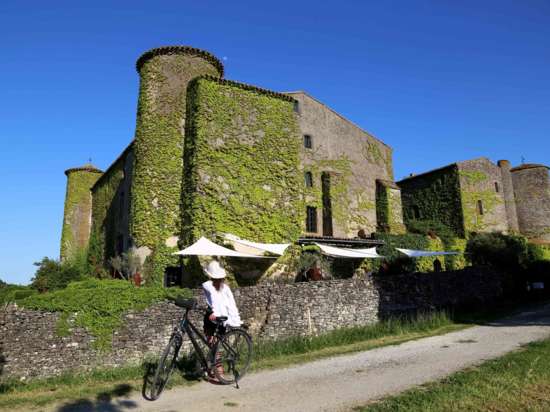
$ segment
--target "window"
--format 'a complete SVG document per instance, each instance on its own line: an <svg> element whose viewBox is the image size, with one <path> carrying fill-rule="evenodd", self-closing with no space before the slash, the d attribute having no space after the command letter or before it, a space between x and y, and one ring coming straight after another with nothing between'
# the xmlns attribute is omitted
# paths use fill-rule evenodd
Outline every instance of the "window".
<svg viewBox="0 0 550 412"><path fill-rule="evenodd" d="M483 215L484 214L483 205L481 200L478 200L477 203L477 211L479 215Z"/></svg>
<svg viewBox="0 0 550 412"><path fill-rule="evenodd" d="M420 210L418 206L417 205L413 205L412 208L413 215L413 219L420 219L421 217Z"/></svg>
<svg viewBox="0 0 550 412"><path fill-rule="evenodd" d="M313 182L312 173L308 171L309 172L305 172L305 185L308 189L309 188L313 187Z"/></svg>
<svg viewBox="0 0 550 412"><path fill-rule="evenodd" d="M294 112L298 113L299 115L300 113L300 108L299 103L296 99L294 102L294 107L293 105Z"/></svg>
<svg viewBox="0 0 550 412"><path fill-rule="evenodd" d="M308 206L306 210L306 231L309 232L317 232L317 209L314 207Z"/></svg>
<svg viewBox="0 0 550 412"><path fill-rule="evenodd" d="M498 182L493 183L495 184L495 190L498 194L499 190L499 187Z"/></svg>
<svg viewBox="0 0 550 412"><path fill-rule="evenodd" d="M312 139L311 135L304 135L303 137L304 147L308 149L311 149L312 147Z"/></svg>

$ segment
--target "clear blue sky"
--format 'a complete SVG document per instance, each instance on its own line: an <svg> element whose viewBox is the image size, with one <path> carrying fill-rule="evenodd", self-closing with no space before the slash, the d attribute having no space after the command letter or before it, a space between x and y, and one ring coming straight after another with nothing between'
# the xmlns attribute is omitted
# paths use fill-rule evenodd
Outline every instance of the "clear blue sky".
<svg viewBox="0 0 550 412"><path fill-rule="evenodd" d="M547 0L449 1L281 1L274 2L214 1L19 1L0 1L0 191L0 279L15 283L28 283L35 272L33 264L44 256L58 257L65 188L65 169L85 163L91 157L98 167L105 169L133 138L138 80L134 67L137 57L147 49L161 45L182 44L207 49L224 60L227 78L281 91L303 89L392 146L396 179L456 161L482 156L519 163L523 155L527 161L550 164L550 4Z"/></svg>

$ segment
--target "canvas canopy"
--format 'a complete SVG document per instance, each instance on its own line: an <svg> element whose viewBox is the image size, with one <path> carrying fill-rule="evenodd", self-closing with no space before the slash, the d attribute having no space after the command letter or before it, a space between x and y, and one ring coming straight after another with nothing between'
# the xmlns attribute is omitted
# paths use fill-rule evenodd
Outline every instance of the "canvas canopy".
<svg viewBox="0 0 550 412"><path fill-rule="evenodd" d="M410 257L429 257L443 255L457 255L458 253L459 252L455 252L433 251L429 251L413 250L400 248L396 248L397 250L406 255Z"/></svg>
<svg viewBox="0 0 550 412"><path fill-rule="evenodd" d="M283 254L290 244L289 243L281 244L276 243L272 244L264 243L260 243L249 241L244 239L240 239L238 236L231 234L226 234L225 239L229 240L235 243L246 246L250 248L253 248L263 252L268 252L279 256Z"/></svg>
<svg viewBox="0 0 550 412"><path fill-rule="evenodd" d="M365 251L370 251L374 248L364 249L356 249L342 248L324 245L317 243L315 243L321 250L325 254L336 257L359 258L383 258L383 256L377 254L376 251L370 253Z"/></svg>
<svg viewBox="0 0 550 412"><path fill-rule="evenodd" d="M263 258L264 256L257 255L246 253L241 252L226 248L222 246L218 245L204 237L202 237L190 246L178 252L175 252L174 255L195 256L224 256L235 257L258 258Z"/></svg>

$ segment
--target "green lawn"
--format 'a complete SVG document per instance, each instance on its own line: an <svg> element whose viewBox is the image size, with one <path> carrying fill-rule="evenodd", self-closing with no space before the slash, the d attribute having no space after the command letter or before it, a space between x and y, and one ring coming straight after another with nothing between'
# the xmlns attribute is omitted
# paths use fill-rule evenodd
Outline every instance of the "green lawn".
<svg viewBox="0 0 550 412"><path fill-rule="evenodd" d="M354 409L363 412L402 411L421 411L425 412L446 411L497 411L501 412L514 411L550 411L550 340L528 344L522 349L476 367L456 373L441 381L425 385L405 392L394 397L386 398L378 403Z"/></svg>

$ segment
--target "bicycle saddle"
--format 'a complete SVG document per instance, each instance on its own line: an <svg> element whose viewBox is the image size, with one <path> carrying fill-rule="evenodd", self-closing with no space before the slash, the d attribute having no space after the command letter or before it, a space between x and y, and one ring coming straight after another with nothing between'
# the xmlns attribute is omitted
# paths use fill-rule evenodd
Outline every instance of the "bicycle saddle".
<svg viewBox="0 0 550 412"><path fill-rule="evenodd" d="M220 316L216 318L216 322L218 323L222 323L226 321L227 321L228 317L226 316Z"/></svg>
<svg viewBox="0 0 550 412"><path fill-rule="evenodd" d="M196 299L185 299L181 297L177 297L174 302L175 305L186 309L190 309L190 310L195 308L197 303Z"/></svg>

